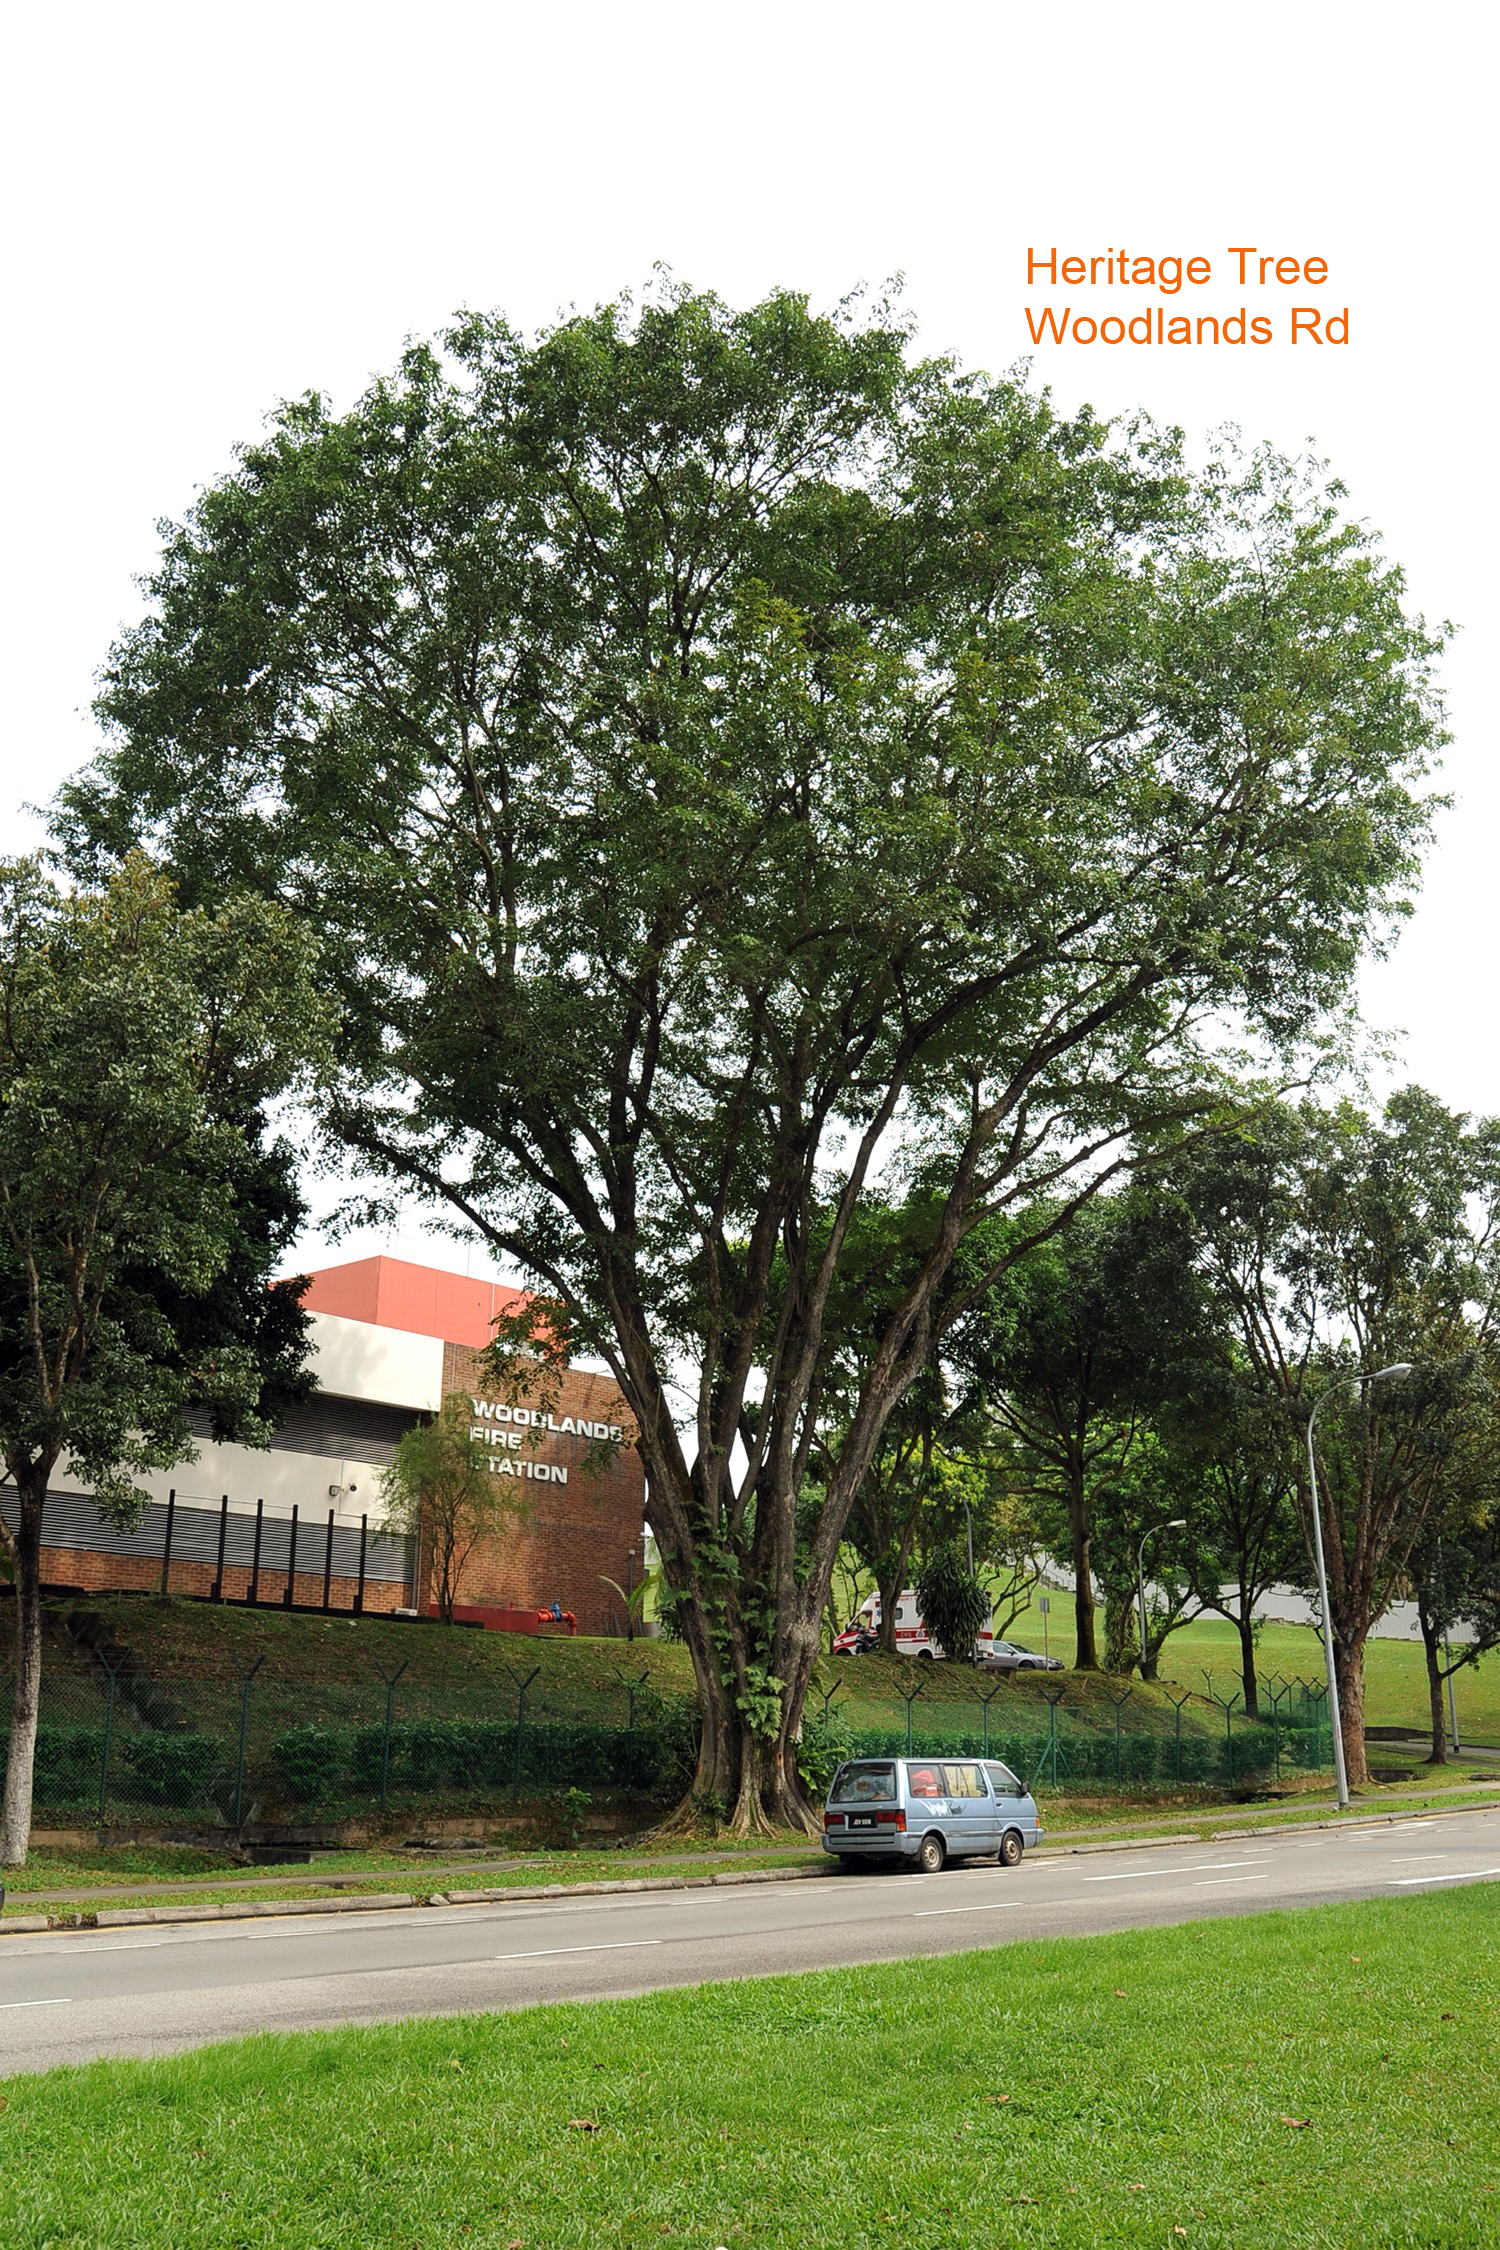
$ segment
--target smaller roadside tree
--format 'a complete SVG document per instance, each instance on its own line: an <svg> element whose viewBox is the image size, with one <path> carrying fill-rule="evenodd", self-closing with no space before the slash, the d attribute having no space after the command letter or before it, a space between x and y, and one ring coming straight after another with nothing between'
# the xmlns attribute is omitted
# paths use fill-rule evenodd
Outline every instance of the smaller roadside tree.
<svg viewBox="0 0 1500 2250"><path fill-rule="evenodd" d="M1137 1422L1122 1437L1117 1456L1095 1480L1090 1494L1094 1571L1104 1595L1105 1633L1104 1670L1126 1675L1138 1665L1142 1679L1156 1679L1161 1652L1170 1635L1197 1615L1201 1607L1184 1560L1187 1543L1174 1524L1189 1515L1183 1464L1160 1440L1154 1426ZM1150 1587L1142 1646L1139 1596L1144 1575Z"/></svg>
<svg viewBox="0 0 1500 2250"><path fill-rule="evenodd" d="M1485 1520L1441 1524L1429 1529L1413 1553L1410 1574L1423 1643L1428 1683L1431 1736L1430 1763L1443 1764L1449 1755L1443 1693L1451 1677L1500 1646L1500 1511L1499 1507ZM1464 1627L1469 1637L1454 1643L1450 1637L1456 1624Z"/></svg>
<svg viewBox="0 0 1500 2250"><path fill-rule="evenodd" d="M1189 1528L1180 1546L1199 1609L1220 1615L1237 1629L1245 1714L1259 1716L1259 1681L1256 1657L1262 1603L1275 1585L1301 1582L1306 1556L1296 1509L1298 1452L1296 1428L1288 1422L1279 1397L1260 1383L1230 1338L1219 1355L1187 1369L1177 1398L1158 1426L1163 1445L1178 1463L1177 1492Z"/></svg>
<svg viewBox="0 0 1500 2250"><path fill-rule="evenodd" d="M1096 1670L1100 1665L1094 1587L1110 1560L1096 1552L1095 1497L1130 1482L1130 1455L1144 1423L1171 1387L1173 1364L1196 1349L1203 1302L1189 1217L1179 1201L1138 1180L1125 1189L1100 1194L978 1296L957 1324L948 1349L965 1380L1011 1434L1021 1480L1039 1511L1061 1512L1062 1546L1073 1573L1077 1669ZM1115 1645L1105 1658L1119 1666L1134 1638L1130 1601L1117 1589L1113 1615ZM1015 1224L1040 1237L1062 1209L1041 1204Z"/></svg>
<svg viewBox="0 0 1500 2250"><path fill-rule="evenodd" d="M1266 1431L1290 1441L1288 1457L1306 1554L1300 1580L1312 1587L1313 1510L1320 1514L1346 1768L1352 1784L1368 1781L1364 1736L1364 1651L1372 1630L1407 1585L1419 1543L1490 1470L1490 1381L1500 1269L1500 1120L1469 1120L1414 1086L1394 1094L1379 1115L1365 1116L1350 1104L1263 1112L1252 1133L1205 1148L1179 1172L1203 1231L1205 1277L1234 1313L1244 1361L1267 1404ZM1308 1489L1304 1437L1313 1406L1332 1389L1329 1411L1319 1419L1317 1489ZM1414 1370L1401 1381L1376 1385L1369 1377L1402 1362Z"/></svg>
<svg viewBox="0 0 1500 2250"><path fill-rule="evenodd" d="M980 1581L968 1571L965 1557L954 1542L934 1547L918 1575L915 1588L919 1611L930 1637L940 1645L948 1658L969 1662L974 1656L977 1640L990 1615L990 1604Z"/></svg>
<svg viewBox="0 0 1500 2250"><path fill-rule="evenodd" d="M129 1529L147 1502L134 1477L193 1458L192 1417L206 1412L215 1436L266 1445L287 1402L309 1390L301 1282L270 1283L301 1218L292 1149L266 1137L264 1111L317 1051L326 1013L311 990L312 943L286 911L263 901L230 901L218 914L180 911L170 883L138 852L100 889L61 892L34 860L0 866L0 1452L13 1497L0 1521L0 1545L14 1585L15 1666L0 1834L0 1862L23 1865L29 1841L42 1660L42 1517L54 1471L64 1459L108 1520Z"/></svg>
<svg viewBox="0 0 1500 2250"><path fill-rule="evenodd" d="M499 1457L474 1435L468 1394L447 1393L435 1418L410 1428L397 1442L393 1461L381 1471L380 1486L386 1529L417 1541L419 1571L429 1578L441 1619L451 1623L459 1584L466 1565L479 1543L502 1537L529 1514L525 1488L519 1479L497 1474Z"/></svg>

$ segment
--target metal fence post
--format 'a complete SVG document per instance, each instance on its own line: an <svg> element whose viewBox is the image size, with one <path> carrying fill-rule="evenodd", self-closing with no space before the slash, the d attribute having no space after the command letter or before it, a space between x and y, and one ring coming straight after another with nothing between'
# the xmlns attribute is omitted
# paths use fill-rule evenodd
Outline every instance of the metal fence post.
<svg viewBox="0 0 1500 2250"><path fill-rule="evenodd" d="M822 1708L821 1715L826 1725L831 1706L842 1688L842 1674L835 1679L832 1688L826 1691L820 1688L814 1690L819 1696Z"/></svg>
<svg viewBox="0 0 1500 2250"><path fill-rule="evenodd" d="M990 1705L1003 1690L1003 1682L992 1685L987 1693L976 1687L971 1688L969 1692L982 1705L982 1754L988 1758L990 1751Z"/></svg>
<svg viewBox="0 0 1500 2250"><path fill-rule="evenodd" d="M331 1606L331 1583L335 1525L335 1509L329 1508L322 1594L322 1608L325 1613L329 1611Z"/></svg>
<svg viewBox="0 0 1500 2250"><path fill-rule="evenodd" d="M1326 1701L1326 1688L1320 1683L1309 1683L1307 1693L1308 1703L1313 1713L1314 1745L1315 1764L1320 1770L1324 1761L1322 1740ZM1328 1759L1331 1765L1333 1760L1331 1727L1330 1726Z"/></svg>
<svg viewBox="0 0 1500 2250"><path fill-rule="evenodd" d="M169 1590L170 1563L174 1529L176 1496L175 1488L171 1488L168 1495L159 1594L165 1598Z"/></svg>
<svg viewBox="0 0 1500 2250"><path fill-rule="evenodd" d="M1061 1688L1055 1691L1043 1686L1040 1690L1049 1707L1048 1744L1042 1760L1042 1769L1046 1767L1050 1757L1051 1783L1054 1788L1058 1787L1057 1753L1057 1710L1063 1700L1066 1690Z"/></svg>
<svg viewBox="0 0 1500 2250"><path fill-rule="evenodd" d="M101 1828L105 1821L109 1766L117 1689L118 1667L102 1659L107 1673L106 1708L102 1737L101 1758L97 1806L97 1823Z"/></svg>
<svg viewBox="0 0 1500 2250"><path fill-rule="evenodd" d="M353 1605L354 1613L363 1614L364 1608L368 1519L367 1515L362 1515L360 1521L360 1540L357 1589Z"/></svg>
<svg viewBox="0 0 1500 2250"><path fill-rule="evenodd" d="M251 1573L246 1596L247 1604L252 1605L258 1600L260 1563L264 1517L264 1497L258 1497L257 1501Z"/></svg>
<svg viewBox="0 0 1500 2250"><path fill-rule="evenodd" d="M1122 1715L1123 1707L1132 1697L1134 1688L1127 1686L1122 1694L1116 1694L1113 1689L1105 1690L1114 1708L1117 1782L1117 1788L1123 1788Z"/></svg>
<svg viewBox="0 0 1500 2250"><path fill-rule="evenodd" d="M909 1692L898 1680L895 1691L902 1697L905 1707L906 1736L905 1747L909 1755L913 1749L913 1705L925 1690L925 1681L919 1674L915 1687Z"/></svg>
<svg viewBox="0 0 1500 2250"><path fill-rule="evenodd" d="M633 1733L635 1721L636 1698L641 1689L648 1683L650 1676L649 1668L644 1668L637 1677L630 1678L616 1666L614 1673L626 1690L628 1701L627 1732Z"/></svg>
<svg viewBox="0 0 1500 2250"><path fill-rule="evenodd" d="M1240 1699L1238 1690L1232 1691L1227 1700L1213 1691L1210 1684L1210 1699L1224 1711L1226 1723L1226 1754L1227 1782L1230 1787L1234 1787L1234 1774L1232 1732L1232 1715L1236 1704ZM1206 1678L1212 1679L1212 1674L1206 1674Z"/></svg>
<svg viewBox="0 0 1500 2250"><path fill-rule="evenodd" d="M1280 1782L1282 1765L1280 1737L1280 1702L1289 1692L1288 1687L1280 1675L1273 1675L1264 1682L1266 1693L1272 1705L1273 1751L1275 1779Z"/></svg>
<svg viewBox="0 0 1500 2250"><path fill-rule="evenodd" d="M1179 1786L1182 1780L1181 1761L1182 1731L1182 1711L1187 1701L1191 1700L1192 1691L1184 1691L1180 1697L1168 1690L1169 1697L1174 1705L1174 1722L1175 1744L1174 1762L1175 1780Z"/></svg>
<svg viewBox="0 0 1500 2250"><path fill-rule="evenodd" d="M526 1696L530 1686L542 1671L539 1665L533 1667L524 1679L519 1679L513 1668L507 1663L503 1668L511 1679L518 1687L518 1695L512 1789L513 1797L519 1797L522 1768L522 1753Z"/></svg>
<svg viewBox="0 0 1500 2250"><path fill-rule="evenodd" d="M388 1787L394 1696L396 1685L407 1667L408 1659L404 1659L394 1673L387 1675L380 1665L375 1666L386 1686L386 1690L379 1801L379 1812L383 1816L387 1809Z"/></svg>
<svg viewBox="0 0 1500 2250"><path fill-rule="evenodd" d="M249 1708L251 1684L266 1658L262 1654L241 1676L241 1703L237 1747L233 1826L237 1830L242 1826L244 1779L246 1759Z"/></svg>

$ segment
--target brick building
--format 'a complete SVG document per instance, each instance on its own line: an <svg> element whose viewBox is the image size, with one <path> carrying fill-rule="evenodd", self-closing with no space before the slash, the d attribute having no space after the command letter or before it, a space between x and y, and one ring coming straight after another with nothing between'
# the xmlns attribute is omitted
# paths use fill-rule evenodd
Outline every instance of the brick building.
<svg viewBox="0 0 1500 2250"><path fill-rule="evenodd" d="M43 1578L49 1586L89 1592L131 1587L344 1610L393 1611L428 1607L427 1567L411 1541L382 1533L378 1478L400 1435L456 1389L471 1397L475 1433L489 1447L496 1472L526 1479L525 1520L468 1559L459 1599L498 1607L559 1604L586 1634L614 1630L621 1603L604 1580L626 1585L640 1575L645 1482L621 1396L609 1377L574 1368L549 1412L512 1407L478 1380L477 1362L494 1320L519 1294L501 1285L379 1256L316 1271L303 1302L312 1315L315 1396L278 1431L269 1450L216 1444L203 1434L195 1462L138 1480L152 1495L144 1520L129 1534L106 1525L64 1460L44 1510Z"/></svg>

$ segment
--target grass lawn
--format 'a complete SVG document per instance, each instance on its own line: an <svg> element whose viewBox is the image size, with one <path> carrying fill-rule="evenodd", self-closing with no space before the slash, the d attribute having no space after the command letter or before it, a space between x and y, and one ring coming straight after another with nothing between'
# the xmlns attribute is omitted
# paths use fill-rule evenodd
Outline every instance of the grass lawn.
<svg viewBox="0 0 1500 2250"><path fill-rule="evenodd" d="M1459 1891L770 1981L714 1986L627 2002L246 2041L160 2062L104 2065L8 2081L0 2124L0 2237L10 2250L459 2250L647 2250L671 2241L700 2250L817 2250L834 2243L888 2240L910 2250L1017 2244L1337 2250L1384 2244L1455 2250L1500 2242L1500 1923L1493 1885Z"/></svg>

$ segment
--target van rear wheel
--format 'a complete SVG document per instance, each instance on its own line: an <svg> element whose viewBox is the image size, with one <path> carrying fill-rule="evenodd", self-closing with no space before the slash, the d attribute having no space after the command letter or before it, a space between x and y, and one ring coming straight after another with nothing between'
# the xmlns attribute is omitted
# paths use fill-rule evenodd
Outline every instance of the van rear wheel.
<svg viewBox="0 0 1500 2250"><path fill-rule="evenodd" d="M1024 1848L1022 1836L1016 1830L1009 1830L1002 1837L998 1853L1000 1865L1013 1868L1021 1862Z"/></svg>
<svg viewBox="0 0 1500 2250"><path fill-rule="evenodd" d="M934 1832L923 1837L916 1858L917 1870L925 1874L933 1874L942 1870L946 1859L946 1851L942 1838Z"/></svg>

